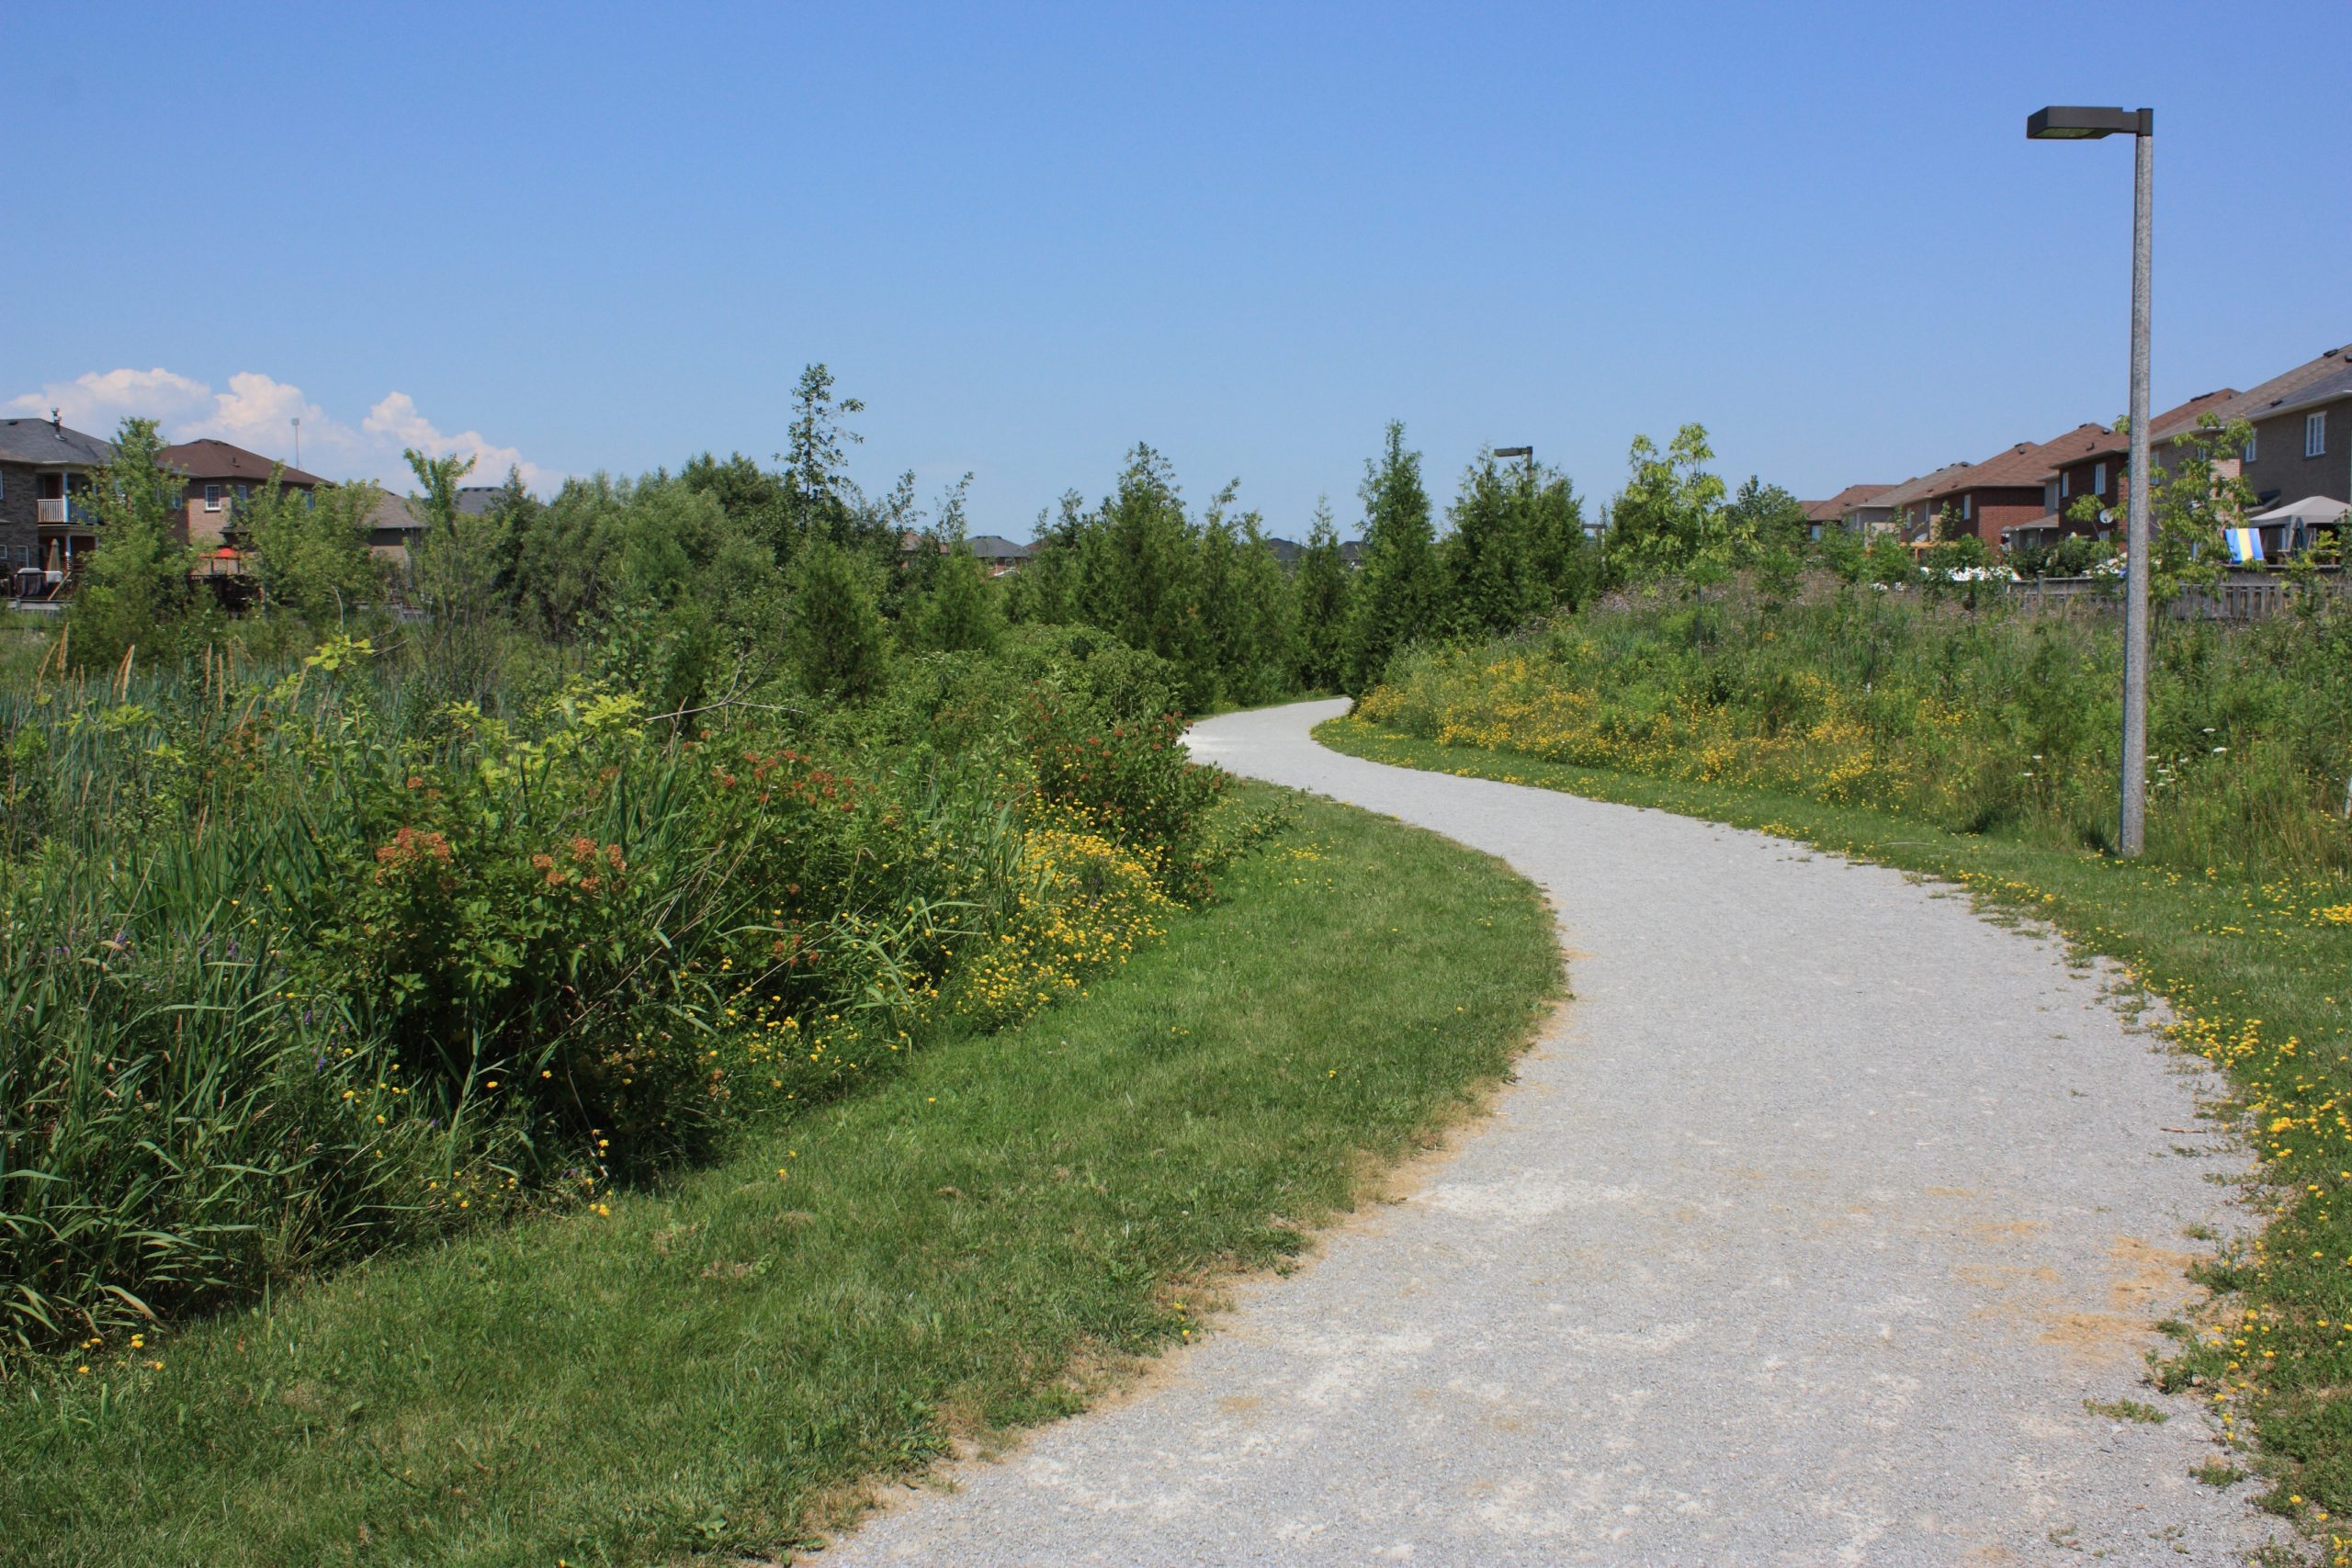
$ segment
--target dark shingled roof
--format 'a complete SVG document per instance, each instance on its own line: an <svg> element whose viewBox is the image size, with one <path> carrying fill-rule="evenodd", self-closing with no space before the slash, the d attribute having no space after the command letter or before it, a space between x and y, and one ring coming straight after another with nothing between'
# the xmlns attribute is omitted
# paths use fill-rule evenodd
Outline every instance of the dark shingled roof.
<svg viewBox="0 0 2352 1568"><path fill-rule="evenodd" d="M2275 403L2248 417L2267 417L2305 410L2352 395L2352 365L2348 365L2312 381L2294 392L2283 395Z"/></svg>
<svg viewBox="0 0 2352 1568"><path fill-rule="evenodd" d="M1869 504L1875 506L1899 507L1926 496L1949 477L1972 467L1967 461L1951 463L1924 475L1912 478L1873 497Z"/></svg>
<svg viewBox="0 0 2352 1568"><path fill-rule="evenodd" d="M2325 351L2318 356L2215 406L2210 411L2225 423L2237 419L2255 420L2278 412L2291 400L2298 400L2315 385L2352 364L2352 344Z"/></svg>
<svg viewBox="0 0 2352 1568"><path fill-rule="evenodd" d="M2057 462L2073 460L2072 456L2062 456L2106 433L2106 427L2087 423L2049 443L2020 443L1979 463L1947 474L1924 491L1921 500L1934 500L1966 491L1992 487L2040 487L2042 475Z"/></svg>
<svg viewBox="0 0 2352 1568"><path fill-rule="evenodd" d="M270 458L218 439L205 438L164 447L156 454L161 464L196 480L227 480L266 483L276 464ZM312 487L326 482L317 476L289 466L283 466L281 482L297 488Z"/></svg>
<svg viewBox="0 0 2352 1568"><path fill-rule="evenodd" d="M109 443L43 418L0 418L0 460L38 465L102 466L112 461L113 450Z"/></svg>

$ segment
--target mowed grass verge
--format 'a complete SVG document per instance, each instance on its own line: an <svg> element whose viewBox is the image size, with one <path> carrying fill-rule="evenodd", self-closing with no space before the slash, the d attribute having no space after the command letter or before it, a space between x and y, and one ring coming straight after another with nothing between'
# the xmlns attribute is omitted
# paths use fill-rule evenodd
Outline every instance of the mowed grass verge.
<svg viewBox="0 0 2352 1568"><path fill-rule="evenodd" d="M538 1220L357 1267L275 1303L176 1333L96 1366L0 1386L0 1556L12 1564L616 1563L782 1557L845 1512L863 1481L917 1470L952 1445L1074 1411L1124 1365L1199 1332L1221 1276L1290 1259L1387 1165L1418 1150L1498 1082L1558 991L1562 967L1550 915L1533 888L1496 862L1365 812L1244 784L1291 815L1285 829L1229 872L1218 903L1177 917L1165 942L1025 1027L921 1049L899 1076L741 1143L724 1161L583 1214Z"/></svg>
<svg viewBox="0 0 2352 1568"><path fill-rule="evenodd" d="M2227 1314L2201 1325L2170 1325L2179 1349L2153 1373L2160 1385L2210 1396L2229 1436L2261 1438L2261 1466L2274 1482L2265 1503L2324 1534L2352 1508L2352 908L2336 908L2340 883L2248 884L1999 839L1954 833L1895 814L1728 786L1662 780L1543 761L1513 752L1439 744L1348 716L1317 726L1315 738L1335 750L1377 761L1548 788L1755 829L1964 885L1987 908L2045 920L2080 949L2114 958L2172 1010L2171 1035L2228 1073L2235 1101L2223 1111L2242 1118L2266 1161L2265 1228L2233 1244L2223 1264L2204 1272ZM2330 1560L2352 1558L2352 1538Z"/></svg>

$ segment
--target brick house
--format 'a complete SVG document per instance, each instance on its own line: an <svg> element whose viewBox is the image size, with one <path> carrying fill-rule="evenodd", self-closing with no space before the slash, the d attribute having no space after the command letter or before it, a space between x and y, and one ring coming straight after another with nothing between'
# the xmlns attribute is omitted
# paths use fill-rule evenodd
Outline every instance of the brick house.
<svg viewBox="0 0 2352 1568"><path fill-rule="evenodd" d="M2066 536L2107 537L2119 531L2129 491L2130 433L2107 427L2086 426L2050 445L2051 468L2041 476L2046 491L2043 514L2009 527L2005 544L2051 545ZM2207 393L2153 417L2150 427L2152 448L2158 449L2167 441L2195 428L2200 417L2239 395L2233 388ZM2086 495L2096 496L2106 519L2090 522L2069 521L2065 514Z"/></svg>
<svg viewBox="0 0 2352 1568"><path fill-rule="evenodd" d="M1865 536L1883 530L1888 523L1890 510L1874 504L1876 498L1897 487L1885 484L1852 484L1827 499L1802 502L1808 523L1808 536L1817 542L1830 527L1844 528Z"/></svg>
<svg viewBox="0 0 2352 1568"><path fill-rule="evenodd" d="M233 529L237 506L267 484L276 465L273 460L223 441L208 438L165 446L158 452L158 463L185 478L177 530L183 541L200 549L213 550L227 543L225 536ZM279 476L285 489L308 491L327 481L304 471L286 466Z"/></svg>
<svg viewBox="0 0 2352 1568"><path fill-rule="evenodd" d="M2046 511L2043 478L2058 457L2072 456L2073 450L2105 431L2103 426L2089 423L2049 443L2020 443L1932 484L1913 505L1905 537L1916 544L1932 537L1933 524L1940 514L1948 518L1943 536L1948 540L1973 535L1996 554L2002 548L2004 531L2043 518Z"/></svg>
<svg viewBox="0 0 2352 1568"><path fill-rule="evenodd" d="M111 444L62 425L53 412L51 419L0 418L0 569L10 594L38 596L56 592L71 573L74 560L96 547L96 524L80 498L87 493L93 472L113 460Z"/></svg>
<svg viewBox="0 0 2352 1568"><path fill-rule="evenodd" d="M2316 497L2352 502L2352 365L2346 365L2246 414L2255 434L2243 453L2241 475L2265 504Z"/></svg>
<svg viewBox="0 0 2352 1568"><path fill-rule="evenodd" d="M2258 427L2265 420L2275 421L2287 411L2284 406L2290 399L2298 400L2312 389L2352 366L2352 344L2324 351L2313 358L2212 407L2211 411L2223 423L2242 420ZM2251 465L2261 461L2262 446L2258 431L2253 452L2243 454L2224 465L2229 472L2246 478L2260 491L2264 484L2256 481ZM2283 469L2273 469L2273 478L2283 487L2290 476ZM2301 451L2301 431L2295 431L2294 451ZM2273 444L2272 451L2282 450Z"/></svg>
<svg viewBox="0 0 2352 1568"><path fill-rule="evenodd" d="M1841 516L1847 528L1869 537L1886 531L1906 538L1916 527L1924 528L1925 518L1919 510L1920 499L1943 479L1973 466L1966 462L1954 462L1892 487L1860 503L1849 505Z"/></svg>

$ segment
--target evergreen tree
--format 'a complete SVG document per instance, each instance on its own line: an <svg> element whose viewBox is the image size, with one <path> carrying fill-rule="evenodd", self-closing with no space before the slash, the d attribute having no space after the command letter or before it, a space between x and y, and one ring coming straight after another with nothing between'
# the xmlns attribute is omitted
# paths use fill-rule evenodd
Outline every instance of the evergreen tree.
<svg viewBox="0 0 2352 1568"><path fill-rule="evenodd" d="M786 533L772 542L779 562L788 561L804 539L821 538L837 545L848 545L860 532L855 487L846 472L846 447L863 440L842 423L846 416L865 412L860 400L835 398L833 375L823 363L805 367L795 395L795 414L788 432L786 451L779 455L786 516Z"/></svg>
<svg viewBox="0 0 2352 1568"><path fill-rule="evenodd" d="M68 613L67 644L75 661L87 669L116 665L136 646L165 659L177 654L190 629L189 557L178 533L183 483L157 459L162 445L154 420L126 418L118 430L111 461L95 474L87 497L102 543L80 573Z"/></svg>
<svg viewBox="0 0 2352 1568"><path fill-rule="evenodd" d="M1451 510L1452 529L1438 551L1447 581L1446 623L1450 630L1467 634L1514 629L1549 607L1553 588L1533 536L1532 489L1521 470L1504 471L1490 453L1485 453L1465 471L1461 494Z"/></svg>
<svg viewBox="0 0 2352 1568"><path fill-rule="evenodd" d="M1229 656L1225 675L1226 694L1238 704L1261 704L1284 696L1297 688L1296 585L1276 558L1259 515L1254 511L1242 517L1231 580L1235 654Z"/></svg>
<svg viewBox="0 0 2352 1568"><path fill-rule="evenodd" d="M1544 609L1565 605L1571 609L1582 606L1598 588L1601 564L1599 550L1586 533L1582 504L1570 481L1554 469L1522 470L1513 501L1524 513L1521 535L1534 562L1536 579L1544 588Z"/></svg>
<svg viewBox="0 0 2352 1568"><path fill-rule="evenodd" d="M1434 546L1428 497L1420 477L1420 454L1406 450L1402 422L1389 423L1382 457L1368 462L1362 491L1366 516L1361 577L1353 588L1345 674L1348 690L1360 694L1378 682L1393 652L1412 639L1433 632L1445 589Z"/></svg>
<svg viewBox="0 0 2352 1568"><path fill-rule="evenodd" d="M912 611L901 623L902 633L912 647L936 651L989 651L997 644L1001 620L997 592L966 540L965 499L971 475L967 474L944 496L937 526L922 534L915 559L901 569L909 579L908 602Z"/></svg>
<svg viewBox="0 0 2352 1568"><path fill-rule="evenodd" d="M819 537L805 544L796 559L787 632L793 659L807 689L831 699L854 701L878 694L885 679L886 627L876 604L876 595L868 564L842 545Z"/></svg>
<svg viewBox="0 0 2352 1568"><path fill-rule="evenodd" d="M1197 656L1204 667L1202 704L1241 700L1234 691L1234 681L1251 656L1246 614L1236 594L1239 549L1237 527L1226 512L1236 491L1230 484L1214 499L1204 514L1193 544L1195 600L1199 617Z"/></svg>
<svg viewBox="0 0 2352 1568"><path fill-rule="evenodd" d="M1133 648L1159 655L1186 673L1185 705L1195 709L1205 705L1214 678L1200 659L1193 533L1166 460L1146 445L1136 446L1113 496L1105 501L1084 531L1078 591L1079 618L1119 637Z"/></svg>
<svg viewBox="0 0 2352 1568"><path fill-rule="evenodd" d="M1060 497L1058 516L1051 522L1042 510L1034 527L1032 554L1008 580L1004 605L1009 618L1019 625L1068 625L1080 620L1079 599L1087 524L1082 497L1073 490Z"/></svg>
<svg viewBox="0 0 2352 1568"><path fill-rule="evenodd" d="M1350 579L1326 500L1318 499L1307 543L1298 566L1295 587L1301 683L1312 690L1338 690L1342 681L1348 647Z"/></svg>

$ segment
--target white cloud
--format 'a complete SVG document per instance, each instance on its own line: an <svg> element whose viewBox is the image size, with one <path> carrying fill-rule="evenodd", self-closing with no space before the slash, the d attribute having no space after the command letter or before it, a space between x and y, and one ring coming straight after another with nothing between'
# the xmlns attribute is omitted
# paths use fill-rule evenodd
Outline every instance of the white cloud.
<svg viewBox="0 0 2352 1568"><path fill-rule="evenodd" d="M217 437L277 459L294 458L294 420L300 420L301 467L334 479L373 479L399 491L414 482L401 452L413 446L432 456L468 455L476 460L469 482L500 483L511 466L533 490L549 490L560 483L563 475L526 460L515 447L496 446L476 429L446 435L421 412L409 394L393 391L379 401L356 428L334 419L294 385L252 370L232 375L226 391L160 367L89 373L0 402L0 412L41 416L55 409L65 423L93 434L108 435L126 416L153 417L169 441Z"/></svg>
<svg viewBox="0 0 2352 1568"><path fill-rule="evenodd" d="M478 431L470 430L445 435L420 413L409 394L393 391L377 403L362 423L366 433L404 447L413 447L432 457L462 456L474 459L469 479L476 483L501 483L510 468L518 470L525 484L535 491L553 488L563 477L524 459L516 447L493 446Z"/></svg>

